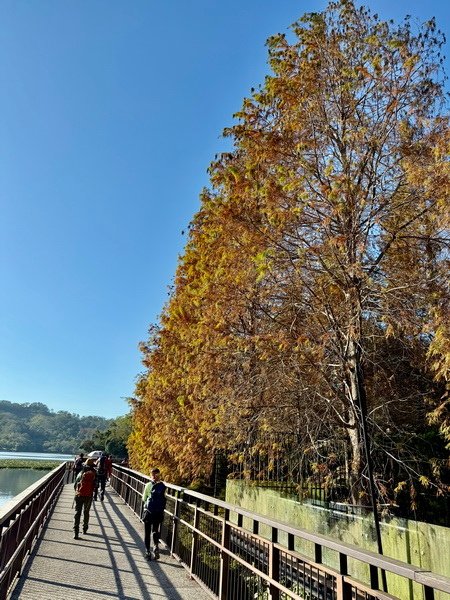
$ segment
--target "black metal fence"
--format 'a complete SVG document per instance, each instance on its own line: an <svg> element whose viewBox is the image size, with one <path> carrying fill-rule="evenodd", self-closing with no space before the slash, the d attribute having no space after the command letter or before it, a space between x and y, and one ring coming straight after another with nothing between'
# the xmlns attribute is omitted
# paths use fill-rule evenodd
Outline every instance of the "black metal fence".
<svg viewBox="0 0 450 600"><path fill-rule="evenodd" d="M423 569L352 546L327 537L294 528L229 504L217 499L166 483L168 488L166 513L161 537L172 554L180 560L192 577L210 592L212 596L221 600L406 600L380 590L381 571L388 573L388 582L397 577L417 587L425 600L450 599L450 578L439 576ZM149 478L142 474L120 466L114 466L111 481L112 486L136 514L140 517L142 491ZM357 564L364 565L368 575L366 583L356 579L355 570Z"/></svg>
<svg viewBox="0 0 450 600"><path fill-rule="evenodd" d="M365 510L360 506L352 508L350 497L348 448L344 440L324 440L313 445L299 435L288 433L260 436L241 444L226 456L218 454L216 458L216 464L227 464L228 477L251 481L262 487L276 489L283 493L294 496L298 499L327 506L338 503L344 503L352 510ZM390 494L390 499L379 497L380 510L385 510L396 516L450 527L450 491L445 491L445 485L450 490L450 459L434 459L433 463L440 471L443 484L439 492L432 486L427 489L416 482L411 481L405 487L404 491ZM408 474L397 474L398 479L404 478L408 479ZM427 473L427 466L423 465L423 473ZM414 497L410 494L413 489Z"/></svg>
<svg viewBox="0 0 450 600"><path fill-rule="evenodd" d="M239 445L228 456L228 468L230 477L254 481L265 486L296 494L299 497L303 497L323 502L347 500L349 492L347 484L348 478L347 449L345 443L335 440L328 440L313 446L300 436L288 433L255 438Z"/></svg>
<svg viewBox="0 0 450 600"><path fill-rule="evenodd" d="M0 600L5 600L8 596L9 591L22 570L31 551L44 525L50 516L64 484L69 479L71 472L68 468L72 463L63 463L16 497L13 505L0 510Z"/></svg>

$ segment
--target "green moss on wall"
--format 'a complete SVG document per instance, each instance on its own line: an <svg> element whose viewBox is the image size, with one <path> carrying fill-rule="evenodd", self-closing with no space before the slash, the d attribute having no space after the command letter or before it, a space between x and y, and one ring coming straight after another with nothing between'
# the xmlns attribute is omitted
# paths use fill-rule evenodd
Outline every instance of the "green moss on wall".
<svg viewBox="0 0 450 600"><path fill-rule="evenodd" d="M322 507L302 503L275 490L257 486L241 480L228 480L226 494L227 502L283 522L295 527L324 535L376 552L377 546L372 516L340 513ZM396 518L382 519L381 528L384 554L392 558L450 577L450 528ZM388 591L402 600L422 600L422 588L408 583L404 578L388 575ZM369 581L368 567L356 561L349 559L349 573L357 579L365 582ZM337 570L339 557L336 552L325 550L323 554L323 563ZM312 559L314 555L312 544L297 539L296 550ZM270 538L271 531L261 524L260 535ZM449 595L436 593L436 600L448 600ZM279 543L286 543L281 535ZM250 528L244 518L244 527Z"/></svg>

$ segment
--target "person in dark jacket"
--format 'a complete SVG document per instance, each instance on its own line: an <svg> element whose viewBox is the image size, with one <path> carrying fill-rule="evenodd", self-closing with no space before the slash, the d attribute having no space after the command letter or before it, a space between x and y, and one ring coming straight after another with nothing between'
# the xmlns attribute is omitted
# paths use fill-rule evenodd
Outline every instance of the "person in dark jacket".
<svg viewBox="0 0 450 600"><path fill-rule="evenodd" d="M97 501L98 493L100 487L100 500L103 501L104 499L105 489L107 474L107 457L106 453L102 452L96 463L97 474L96 487L94 494L94 500Z"/></svg>
<svg viewBox="0 0 450 600"><path fill-rule="evenodd" d="M73 530L74 530L74 539L80 539L79 535L79 531L81 516L82 511L83 513L83 533L86 534L89 523L89 514L96 485L96 471L94 467L95 460L90 458L86 462L82 470L78 475L75 481L74 487L75 491L75 510Z"/></svg>
<svg viewBox="0 0 450 600"><path fill-rule="evenodd" d="M84 454L80 453L78 457L75 459L74 464L72 468L72 470L75 474L75 479L81 471L82 471L84 462Z"/></svg>
<svg viewBox="0 0 450 600"><path fill-rule="evenodd" d="M161 527L164 517L164 512L166 504L166 498L165 496L166 486L161 480L160 470L156 468L151 470L151 480L146 485L143 492L142 499L144 511L143 518L145 529L144 540L146 551L146 559L151 560L152 556L150 546L151 533L153 532L153 540L154 546L153 550L155 560L159 559L159 546Z"/></svg>

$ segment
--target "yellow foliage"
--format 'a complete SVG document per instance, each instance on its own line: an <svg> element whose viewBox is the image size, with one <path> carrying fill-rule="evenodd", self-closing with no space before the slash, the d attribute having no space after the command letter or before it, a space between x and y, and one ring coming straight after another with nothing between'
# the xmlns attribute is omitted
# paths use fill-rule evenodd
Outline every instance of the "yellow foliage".
<svg viewBox="0 0 450 600"><path fill-rule="evenodd" d="M269 62L274 70L260 90L244 101L235 125L224 132L232 138L233 150L217 157L210 167L210 189L202 191L201 207L191 223L188 242L177 269L174 289L161 316L159 329L142 347L145 371L136 387L130 453L134 466L146 471L157 461L173 482L209 478L216 448L231 450L243 462L237 443L285 429L311 436L322 435L321 427L351 439L358 373L368 371L362 384L383 432L385 414L407 418L403 409L395 413L395 394L421 398L425 393L414 394L410 380L396 381L402 370L419 372L428 395L438 404L427 368L431 365L436 382L447 381L450 367L448 317L444 309L448 299L442 258L448 217L450 135L446 116L435 116L440 83L429 87L421 72L434 73L433 36L419 41L407 27L395 29L355 9L352 2L331 4L324 12L308 16L293 26L294 40L275 35L269 42ZM435 412L435 418L445 436L450 429L444 410ZM364 464L357 444L351 447L355 464ZM386 356L390 351L402 367L395 371ZM406 482L399 482L395 491L404 490ZM428 350L428 366L422 358Z"/></svg>

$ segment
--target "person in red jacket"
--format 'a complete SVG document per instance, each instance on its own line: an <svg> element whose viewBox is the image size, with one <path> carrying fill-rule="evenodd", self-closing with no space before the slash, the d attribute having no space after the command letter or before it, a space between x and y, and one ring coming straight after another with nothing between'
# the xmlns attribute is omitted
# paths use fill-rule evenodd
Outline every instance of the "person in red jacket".
<svg viewBox="0 0 450 600"><path fill-rule="evenodd" d="M96 489L96 471L94 467L95 459L88 459L85 464L82 471L78 475L75 481L74 487L75 491L75 510L73 530L74 530L74 539L81 539L79 535L79 531L81 516L82 511L83 513L83 532L85 535L88 530L89 520L89 514L95 489Z"/></svg>

